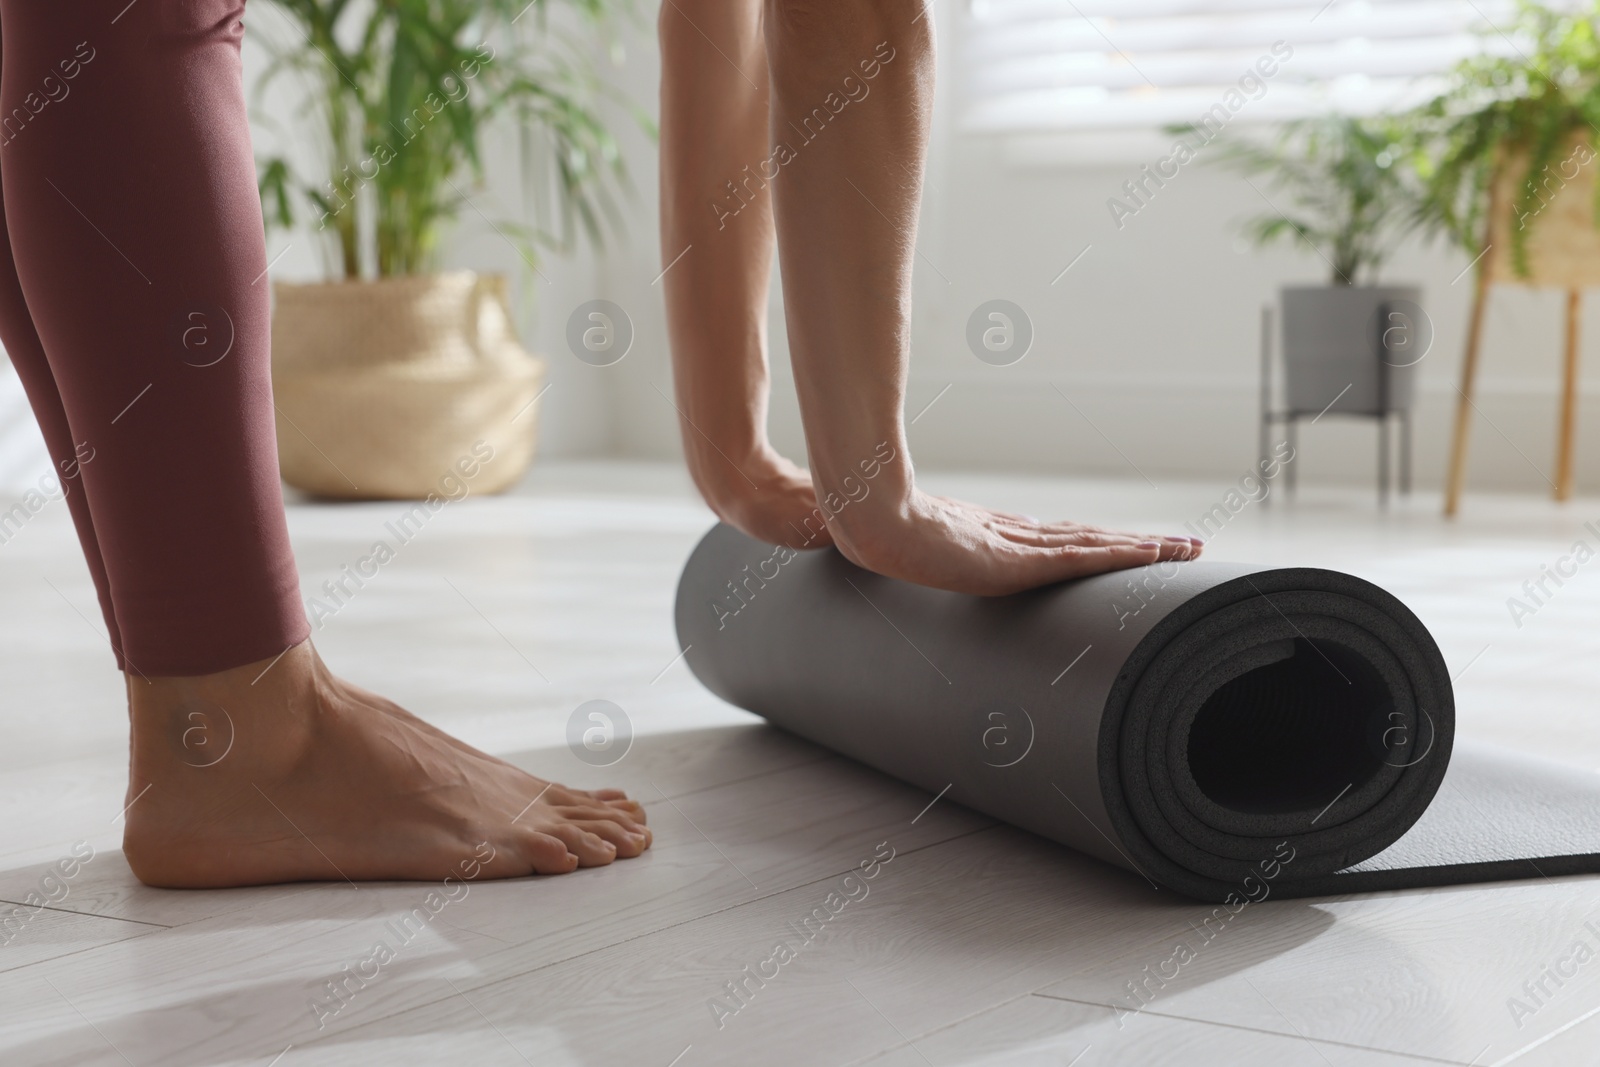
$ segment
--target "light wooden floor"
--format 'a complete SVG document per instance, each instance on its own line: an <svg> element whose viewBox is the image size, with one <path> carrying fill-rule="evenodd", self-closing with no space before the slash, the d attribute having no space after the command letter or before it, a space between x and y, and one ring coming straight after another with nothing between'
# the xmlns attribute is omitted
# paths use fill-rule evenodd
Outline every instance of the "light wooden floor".
<svg viewBox="0 0 1600 1067"><path fill-rule="evenodd" d="M703 692L677 657L669 616L678 567L710 519L672 467L547 466L517 495L448 507L316 637L334 667L475 743L575 785L621 784L647 801L657 845L645 858L567 877L474 886L434 919L319 1029L310 1001L427 896L428 885L316 885L206 893L161 892L137 886L118 852L127 720L64 507L53 503L0 551L0 899L19 903L80 840L96 854L0 947L0 1063L98 1065L567 1064L695 1067L704 1064L1344 1064L1593 1062L1600 1039L1600 879L1573 878L1250 906L1135 1015L1126 985L1165 962L1210 909L941 801L775 732ZM1563 510L1533 498L1474 498L1459 525L1443 525L1430 498L1379 515L1367 493L1307 493L1295 507L1251 505L1213 541L1213 556L1340 567L1393 589L1433 628L1458 678L1462 733L1599 769L1600 559L1587 565L1518 628L1505 602L1581 537L1600 548L1600 501L1582 500ZM927 477L930 486L1019 510L1175 531L1220 499L1225 487ZM292 507L291 522L307 592L364 552L400 506ZM612 769L587 768L564 745L568 713L593 697L616 701L639 731L633 749ZM892 848L893 859L806 943L799 927L859 863ZM724 986L769 958L780 939L797 948L774 976L731 1001ZM1537 999L1524 990L1582 942L1589 950Z"/></svg>

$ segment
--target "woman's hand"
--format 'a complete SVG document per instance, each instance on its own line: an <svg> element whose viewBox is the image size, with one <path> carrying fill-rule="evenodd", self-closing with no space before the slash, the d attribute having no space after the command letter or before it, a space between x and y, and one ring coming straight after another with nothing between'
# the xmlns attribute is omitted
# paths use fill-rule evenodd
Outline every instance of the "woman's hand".
<svg viewBox="0 0 1600 1067"><path fill-rule="evenodd" d="M695 477L717 517L759 541L802 549L820 549L834 543L854 565L920 585L993 598L1061 580L1168 560L1195 560L1203 547L1196 537L1132 533L1072 522L1045 522L892 485L893 478L827 516L819 509L810 475L767 447L754 459L738 464L743 476L730 471L716 477Z"/></svg>
<svg viewBox="0 0 1600 1067"><path fill-rule="evenodd" d="M922 585L980 595L1003 595L1066 579L1169 560L1191 560L1201 555L1202 543L1195 538L1114 531L1077 522L1047 522L897 486L893 476L870 488L858 502L849 499L829 517L819 507L810 475L768 447L738 466L744 476L696 477L718 518L758 540L804 550L835 544L848 559L865 569Z"/></svg>
<svg viewBox="0 0 1600 1067"><path fill-rule="evenodd" d="M880 498L876 507L861 507L839 513L833 526L835 542L845 556L865 569L917 584L978 595L1004 595L1059 581L1168 560L1191 560L1201 555L1201 541L1184 536L1164 536L1113 531L1076 522L1044 522L912 490L893 503Z"/></svg>

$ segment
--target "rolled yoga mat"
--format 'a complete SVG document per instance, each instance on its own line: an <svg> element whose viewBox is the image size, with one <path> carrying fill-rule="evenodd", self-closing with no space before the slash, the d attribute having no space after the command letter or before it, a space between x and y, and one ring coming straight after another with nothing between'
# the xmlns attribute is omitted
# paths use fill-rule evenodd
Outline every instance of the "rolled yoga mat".
<svg viewBox="0 0 1600 1067"><path fill-rule="evenodd" d="M719 524L702 539L684 569L676 601L677 632L693 672L716 695L800 736L955 802L1140 874L1150 882L1208 902L1319 895L1600 871L1600 775L1490 748L1456 745L1452 679L1429 632L1399 600L1365 580L1335 571L1211 562L1168 563L1081 579L998 599L932 590L863 571L832 549L799 553L764 544Z"/></svg>

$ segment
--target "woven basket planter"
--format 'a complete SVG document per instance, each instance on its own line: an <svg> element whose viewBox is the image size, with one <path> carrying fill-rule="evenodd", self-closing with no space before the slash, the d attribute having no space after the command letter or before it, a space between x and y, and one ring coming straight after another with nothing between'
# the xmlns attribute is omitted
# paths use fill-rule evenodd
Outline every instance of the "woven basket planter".
<svg viewBox="0 0 1600 1067"><path fill-rule="evenodd" d="M475 471L468 483L473 492L498 492L517 482L534 454L536 412L531 406L541 387L545 364L522 349L511 326L503 277L451 272L366 282L275 285L272 357L281 474L287 484L317 496L345 499L417 499L440 493L462 478L463 462Z"/></svg>
<svg viewBox="0 0 1600 1067"><path fill-rule="evenodd" d="M1488 250L1482 267L1491 283L1560 287L1600 285L1600 231L1595 224L1595 186L1600 165L1587 130L1572 133L1557 158L1544 172L1526 179L1526 155L1512 155L1496 171L1489 202ZM1514 207L1523 182L1531 180L1539 190L1540 200L1526 218L1518 216ZM1512 261L1513 234L1525 227L1529 274L1517 274Z"/></svg>

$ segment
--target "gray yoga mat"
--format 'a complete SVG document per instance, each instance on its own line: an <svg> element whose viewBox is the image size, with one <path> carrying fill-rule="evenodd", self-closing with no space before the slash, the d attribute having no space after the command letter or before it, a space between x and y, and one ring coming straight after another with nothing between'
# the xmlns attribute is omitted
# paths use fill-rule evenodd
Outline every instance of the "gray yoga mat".
<svg viewBox="0 0 1600 1067"><path fill-rule="evenodd" d="M832 549L797 553L763 544L721 524L705 535L686 565L676 597L677 632L691 670L716 695L800 736L953 801L1138 873L1153 884L1212 902L1320 895L1600 871L1600 775L1489 748L1456 744L1452 686L1443 659L1424 625L1395 597L1360 578L1327 570L1207 562L1162 564L1078 580L999 599L932 590L863 571Z"/></svg>

